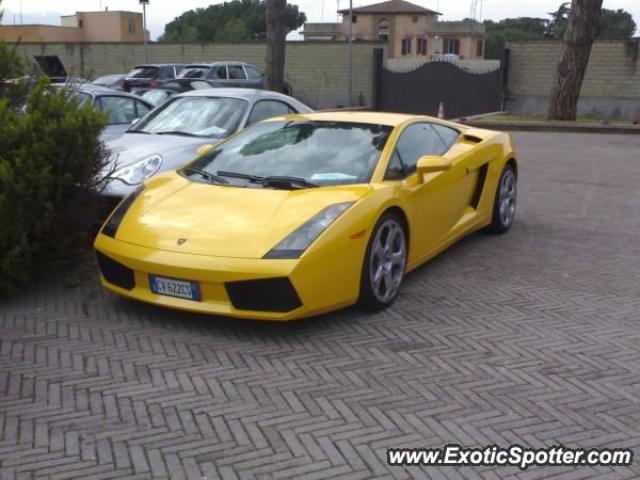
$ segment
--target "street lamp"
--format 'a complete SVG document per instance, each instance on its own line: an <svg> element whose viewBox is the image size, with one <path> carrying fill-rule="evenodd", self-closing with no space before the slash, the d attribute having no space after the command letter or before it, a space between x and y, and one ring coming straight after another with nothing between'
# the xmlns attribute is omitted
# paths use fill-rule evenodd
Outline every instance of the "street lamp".
<svg viewBox="0 0 640 480"><path fill-rule="evenodd" d="M139 0L139 2L143 7L143 30L144 52L144 59L145 63L148 63L148 49L147 32L146 11L146 7L149 3L149 0Z"/></svg>
<svg viewBox="0 0 640 480"><path fill-rule="evenodd" d="M353 0L349 0L349 19L348 58L348 94L349 108L353 105L352 99L353 95L353 78L352 55L352 42L353 8Z"/></svg>

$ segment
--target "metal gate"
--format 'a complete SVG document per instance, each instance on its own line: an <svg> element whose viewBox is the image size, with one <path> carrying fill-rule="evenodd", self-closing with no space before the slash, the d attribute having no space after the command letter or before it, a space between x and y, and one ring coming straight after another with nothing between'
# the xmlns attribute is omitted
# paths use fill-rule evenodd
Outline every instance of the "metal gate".
<svg viewBox="0 0 640 480"><path fill-rule="evenodd" d="M470 73L449 62L429 62L411 72L399 73L388 70L383 65L383 50L374 51L376 70L374 92L375 110L389 112L420 114L436 116L441 102L444 104L445 118L456 118L501 110L507 71L508 55L503 56L502 67L498 70L486 73Z"/></svg>

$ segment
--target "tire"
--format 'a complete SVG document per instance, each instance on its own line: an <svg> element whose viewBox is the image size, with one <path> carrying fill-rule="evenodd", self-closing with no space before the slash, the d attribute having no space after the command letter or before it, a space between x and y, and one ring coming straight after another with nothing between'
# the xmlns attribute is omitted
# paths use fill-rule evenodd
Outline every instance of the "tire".
<svg viewBox="0 0 640 480"><path fill-rule="evenodd" d="M365 310L373 312L382 310L391 305L397 296L403 282L407 258L407 235L405 227L399 214L392 212L386 212L376 223L368 244L362 270L360 290L359 307Z"/></svg>
<svg viewBox="0 0 640 480"><path fill-rule="evenodd" d="M513 165L507 164L502 171L496 192L495 197L492 216L492 221L488 229L491 233L498 234L506 233L511 227L513 223L515 215L517 199L517 179Z"/></svg>

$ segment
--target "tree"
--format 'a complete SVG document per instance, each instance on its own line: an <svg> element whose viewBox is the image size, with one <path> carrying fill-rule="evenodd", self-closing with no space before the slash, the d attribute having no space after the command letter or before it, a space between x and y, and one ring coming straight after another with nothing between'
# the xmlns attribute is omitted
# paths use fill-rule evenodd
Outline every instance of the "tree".
<svg viewBox="0 0 640 480"><path fill-rule="evenodd" d="M571 2L565 2L554 12L549 13L551 19L522 17L504 19L497 22L489 20L484 21L486 32L485 58L500 59L502 50L506 42L513 40L528 40L548 38L562 39L566 33L571 6ZM623 10L611 10L603 9L596 33L596 38L631 38L636 30L636 25L631 14Z"/></svg>
<svg viewBox="0 0 640 480"><path fill-rule="evenodd" d="M628 12L622 9L614 10L603 9L602 12L600 21L597 29L596 36L602 38L632 38L636 30L636 25L632 15Z"/></svg>
<svg viewBox="0 0 640 480"><path fill-rule="evenodd" d="M557 11L548 13L552 18L548 25L545 35L547 37L560 39L564 38L567 29L571 8L571 2L565 2L560 5Z"/></svg>
<svg viewBox="0 0 640 480"><path fill-rule="evenodd" d="M259 0L233 0L219 4L187 11L166 25L164 34L160 37L159 41L180 43L193 42L233 43L254 41L258 38L264 38L266 30L266 2ZM298 7L294 5L287 5L283 17L285 34L298 28L307 20L304 13L299 12Z"/></svg>
<svg viewBox="0 0 640 480"><path fill-rule="evenodd" d="M614 10L602 9L600 19L596 31L596 37L601 38L631 38L634 34L636 30L636 24L631 14L623 9ZM570 2L566 2L561 5L557 11L549 14L552 18L549 24L546 32L546 36L559 39L564 38L567 29L569 16L571 11Z"/></svg>
<svg viewBox="0 0 640 480"><path fill-rule="evenodd" d="M274 91L282 92L284 85L285 52L286 44L286 28L285 24L287 3L286 0L266 0L266 20L267 42L266 67L266 78L267 88Z"/></svg>
<svg viewBox="0 0 640 480"><path fill-rule="evenodd" d="M498 22L487 20L484 23L486 30L486 36L485 57L491 59L500 59L505 43L510 40L523 40L544 38L549 21L543 18L520 17L503 19Z"/></svg>
<svg viewBox="0 0 640 480"><path fill-rule="evenodd" d="M575 121L577 113L577 106L581 89L589 59L593 42L600 18L603 0L573 0L566 33L564 39L564 44L553 85L548 115L549 119Z"/></svg>
<svg viewBox="0 0 640 480"><path fill-rule="evenodd" d="M19 55L17 54L15 46L11 47L5 43L1 38L0 40L0 84L5 80L18 77L24 74L24 65ZM1 7L2 0L0 0L0 22L1 24L3 11Z"/></svg>

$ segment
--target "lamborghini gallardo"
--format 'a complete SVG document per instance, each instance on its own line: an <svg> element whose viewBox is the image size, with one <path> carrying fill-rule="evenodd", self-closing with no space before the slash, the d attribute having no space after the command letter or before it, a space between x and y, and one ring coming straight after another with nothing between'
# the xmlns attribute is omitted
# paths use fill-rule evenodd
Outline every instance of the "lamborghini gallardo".
<svg viewBox="0 0 640 480"><path fill-rule="evenodd" d="M355 304L372 311L388 308L398 296L406 273L420 266L458 240L481 228L504 234L513 224L516 207L518 168L515 148L509 134L475 128L423 116L360 112L325 112L278 117L259 123L232 136L179 169L154 177L116 206L96 237L95 247L102 285L118 294L166 307L233 317L281 321L316 315Z"/></svg>

